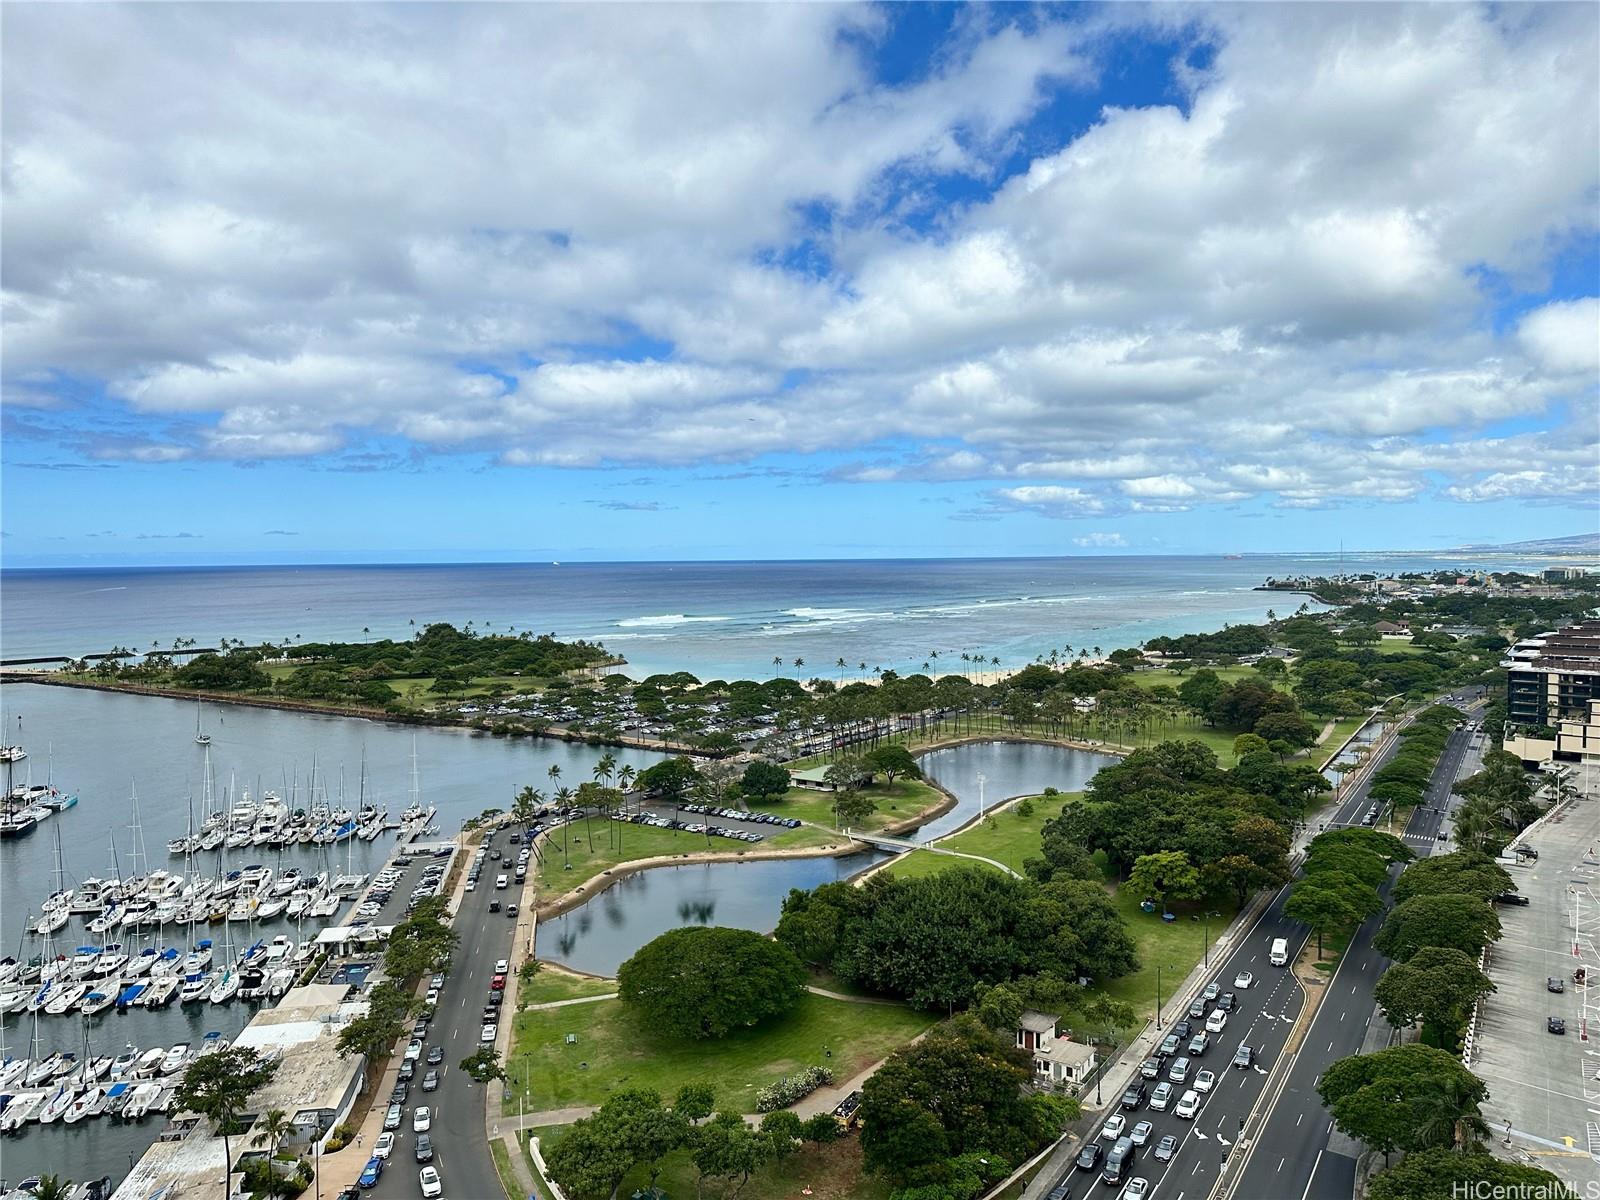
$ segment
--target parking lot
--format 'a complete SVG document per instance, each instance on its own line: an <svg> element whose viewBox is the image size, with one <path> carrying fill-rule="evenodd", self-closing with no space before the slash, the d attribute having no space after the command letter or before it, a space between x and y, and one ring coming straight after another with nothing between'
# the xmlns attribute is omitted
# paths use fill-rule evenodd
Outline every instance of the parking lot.
<svg viewBox="0 0 1600 1200"><path fill-rule="evenodd" d="M1600 970L1600 806L1591 797L1569 805L1524 839L1540 856L1523 866L1507 866L1528 905L1498 905L1504 936L1490 948L1486 969L1497 988L1480 1007L1470 1066L1490 1087L1484 1110L1501 1152L1526 1159L1552 1171L1581 1190L1600 1187L1600 975L1593 978L1594 987L1578 984L1574 974L1581 966L1588 977ZM1564 1034L1549 1031L1552 1016L1565 1024Z"/></svg>

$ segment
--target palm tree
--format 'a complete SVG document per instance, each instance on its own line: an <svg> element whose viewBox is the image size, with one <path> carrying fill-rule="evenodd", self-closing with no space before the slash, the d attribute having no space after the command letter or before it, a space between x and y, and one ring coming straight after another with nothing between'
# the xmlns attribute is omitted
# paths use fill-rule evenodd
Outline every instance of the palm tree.
<svg viewBox="0 0 1600 1200"><path fill-rule="evenodd" d="M619 770L617 775L619 787L623 795L625 805L627 795L630 791L637 773L635 768L631 765L625 764Z"/></svg>
<svg viewBox="0 0 1600 1200"><path fill-rule="evenodd" d="M269 1155L275 1155L281 1142L294 1126L288 1113L280 1108L273 1108L258 1117L255 1123L255 1133L252 1139L253 1144L270 1146Z"/></svg>
<svg viewBox="0 0 1600 1200"><path fill-rule="evenodd" d="M797 679L800 670L805 666L803 657L796 657L793 661L793 665L797 673Z"/></svg>
<svg viewBox="0 0 1600 1200"><path fill-rule="evenodd" d="M570 808L573 797L572 789L564 786L556 789L555 798L559 806L564 809ZM564 870L570 869L570 860L568 852L568 831L570 823L569 819L564 818L562 822ZM553 767L552 770L559 771L558 767Z"/></svg>
<svg viewBox="0 0 1600 1200"><path fill-rule="evenodd" d="M72 1181L52 1173L40 1177L38 1183L32 1189L33 1200L67 1200L73 1189Z"/></svg>
<svg viewBox="0 0 1600 1200"><path fill-rule="evenodd" d="M842 679L843 673L846 667L846 662L842 656L836 660L835 665L839 673L839 681L842 685Z"/></svg>
<svg viewBox="0 0 1600 1200"><path fill-rule="evenodd" d="M1420 1109L1417 1131L1418 1141L1428 1145L1450 1144L1457 1152L1466 1153L1488 1136L1489 1130L1479 1111L1469 1085L1454 1073L1438 1079L1417 1097L1412 1111Z"/></svg>
<svg viewBox="0 0 1600 1200"><path fill-rule="evenodd" d="M561 777L561 768L559 764L552 764L547 770L547 775L550 780L553 787L557 785Z"/></svg>
<svg viewBox="0 0 1600 1200"><path fill-rule="evenodd" d="M774 678L776 678L783 663L783 658L779 655L775 655L772 661L774 668Z"/></svg>

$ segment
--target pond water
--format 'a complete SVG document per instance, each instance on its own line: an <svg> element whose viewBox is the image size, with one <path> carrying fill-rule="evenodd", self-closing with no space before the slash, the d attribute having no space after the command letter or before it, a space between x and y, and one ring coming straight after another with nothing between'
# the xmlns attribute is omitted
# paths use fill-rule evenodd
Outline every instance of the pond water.
<svg viewBox="0 0 1600 1200"><path fill-rule="evenodd" d="M4 688L5 741L21 741L29 755L10 772L15 781L43 782L51 768L56 785L81 796L78 805L45 821L26 837L0 842L0 953L38 953L39 939L24 936L24 924L53 886L56 833L60 832L67 883L112 872L113 852L125 873L133 874L130 786L137 785L148 865L182 871L182 858L169 857L165 844L188 830L190 795L200 804L204 751L195 742L196 704L163 698L24 684ZM440 834L453 835L465 819L491 807L507 807L516 789L528 784L549 792L548 766L559 765L569 787L589 778L602 750L545 739L502 739L457 729L441 729L241 706L207 706L204 714L219 789L233 776L254 794L271 787L289 799L298 778L302 803L312 762L335 798L342 770L347 797L353 802L365 753L368 798L396 815L407 806L415 738L422 804L437 806ZM3 1173L11 1182L71 1162L73 1177L120 1176L159 1132L165 1118L153 1116L126 1126L101 1119L30 1127L5 1143ZM87 1021L95 1053L116 1053L128 1042L144 1047L198 1041L210 1029L231 1038L251 1019L255 1006L237 1000L232 1004L118 1012L111 1008ZM316 870L371 872L395 847L390 833L370 843L351 839L340 847L248 848L227 852L227 868L254 862ZM84 1020L57 1016L37 1020L38 1044L43 1051L83 1049ZM8 1016L0 1028L0 1046L13 1055L29 1055L35 1032L33 1019ZM57 950L118 939L96 938L76 918L56 938ZM617 749L616 760L642 768L660 759L653 753ZM293 925L281 920L264 932L296 935ZM196 863L211 870L219 857L200 855ZM222 940L215 925L192 934Z"/></svg>
<svg viewBox="0 0 1600 1200"><path fill-rule="evenodd" d="M1381 736L1387 727L1387 723L1380 721L1371 721L1360 729L1342 751L1324 767L1323 774L1333 786L1338 786L1345 773L1359 762L1367 749Z"/></svg>
<svg viewBox="0 0 1600 1200"><path fill-rule="evenodd" d="M691 924L730 926L768 932L775 927L788 891L849 877L888 856L879 851L839 857L765 860L658 868L634 873L583 904L538 926L538 957L581 971L609 976L640 947L669 929ZM924 840L958 828L979 814L980 791L985 807L1013 796L1040 793L1048 785L1063 791L1079 791L1099 769L1116 761L1115 757L1056 746L1029 743L983 742L937 750L918 760L926 773L958 799L954 808L909 835Z"/></svg>

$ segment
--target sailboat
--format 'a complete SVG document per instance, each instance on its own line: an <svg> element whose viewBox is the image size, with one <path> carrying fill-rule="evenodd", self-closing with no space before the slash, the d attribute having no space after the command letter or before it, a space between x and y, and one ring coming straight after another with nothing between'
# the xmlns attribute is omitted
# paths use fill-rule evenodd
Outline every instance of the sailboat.
<svg viewBox="0 0 1600 1200"><path fill-rule="evenodd" d="M202 725L203 701L197 704L197 716L196 731L194 739L196 743L208 747L212 742L211 735L205 732Z"/></svg>

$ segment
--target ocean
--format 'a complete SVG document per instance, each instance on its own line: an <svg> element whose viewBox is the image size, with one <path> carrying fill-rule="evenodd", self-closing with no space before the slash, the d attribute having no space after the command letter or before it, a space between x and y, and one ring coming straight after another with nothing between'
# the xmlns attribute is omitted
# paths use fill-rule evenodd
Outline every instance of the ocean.
<svg viewBox="0 0 1600 1200"><path fill-rule="evenodd" d="M627 658L631 675L686 669L701 678L862 676L879 667L898 671L962 669L962 653L1016 667L1054 650L1128 647L1157 635L1204 631L1292 611L1305 598L1252 591L1265 577L1336 572L1342 563L1335 556L1250 556L1243 558L1151 556L1002 559L135 568L6 570L0 577L0 655L8 659L105 651L118 644L142 651L192 637L204 647L224 637L279 642L405 638L427 622L445 621L486 631L527 630L598 641ZM1388 571L1460 565L1419 558L1343 559L1344 570Z"/></svg>

